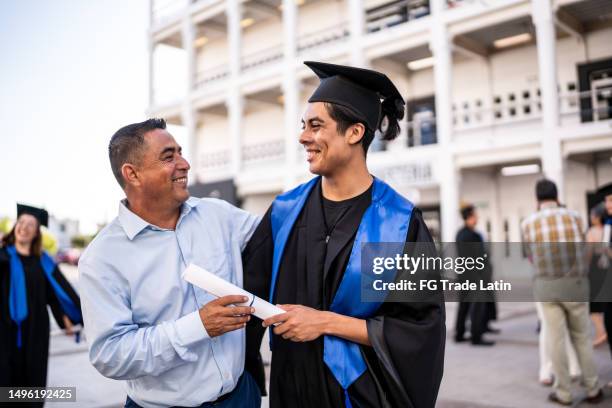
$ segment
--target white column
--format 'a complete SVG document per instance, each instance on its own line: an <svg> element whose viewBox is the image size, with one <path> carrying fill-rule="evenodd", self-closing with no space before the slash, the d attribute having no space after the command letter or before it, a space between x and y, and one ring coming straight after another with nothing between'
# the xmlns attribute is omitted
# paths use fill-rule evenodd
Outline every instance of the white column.
<svg viewBox="0 0 612 408"><path fill-rule="evenodd" d="M187 160L191 166L191 170L189 179L191 183L197 181L193 174L197 174L197 170L200 164L199 165L197 154L197 124L196 113L190 99L186 98L185 102L183 103L181 115L183 125L185 129L187 141L187 145L183 147L183 155Z"/></svg>
<svg viewBox="0 0 612 408"><path fill-rule="evenodd" d="M242 126L242 122L244 99L238 87L233 87L229 89L227 103L229 126L229 131L231 138L231 155L230 159L231 163L231 170L233 177L237 176L241 170L242 166L242 134L243 130Z"/></svg>
<svg viewBox="0 0 612 408"><path fill-rule="evenodd" d="M149 42L148 47L148 61L149 75L148 79L149 103L149 107L153 107L155 103L155 79L154 75L155 61L154 57L155 53L155 48L156 46L152 34L150 34Z"/></svg>
<svg viewBox="0 0 612 408"><path fill-rule="evenodd" d="M149 27L148 50L148 70L149 68L148 87L149 107L153 106L155 102L154 87L154 59L155 45L153 32L154 12L154 0L149 0Z"/></svg>
<svg viewBox="0 0 612 408"><path fill-rule="evenodd" d="M191 98L191 93L193 90L195 82L196 59L195 52L195 27L188 12L183 18L181 27L182 45L185 51L186 65L186 86L181 115L187 138L187 144L184 148L183 154L189 162L192 169L191 173L195 174L199 164L197 158L197 137L196 130L197 122ZM196 181L194 177L190 177L191 181Z"/></svg>
<svg viewBox="0 0 612 408"><path fill-rule="evenodd" d="M363 37L365 30L365 20L363 0L348 0L348 10L350 29L350 40L351 64L352 66L365 67L367 66L363 48Z"/></svg>
<svg viewBox="0 0 612 408"><path fill-rule="evenodd" d="M227 98L227 102L229 125L229 129L231 140L231 162L232 174L235 178L239 173L242 166L242 121L244 101L240 90L239 80L241 69L241 27L240 23L242 10L240 0L228 0L226 13L227 15L227 21L229 48L229 63L230 81Z"/></svg>
<svg viewBox="0 0 612 408"><path fill-rule="evenodd" d="M443 242L453 242L459 223L459 200L458 185L460 181L458 171L456 167L452 150L452 48L445 23L442 18L445 7L445 0L431 0L433 22L432 23L430 48L435 59L434 70L436 120L438 144L440 148L440 156L437 165L440 188L441 227Z"/></svg>
<svg viewBox="0 0 612 408"><path fill-rule="evenodd" d="M539 81L541 93L542 115L542 139L541 152L543 171L546 177L557 183L560 201L564 201L564 169L560 139L558 135L559 121L559 101L557 79L556 44L555 26L552 5L550 0L533 0L532 7L532 15L536 30L539 71Z"/></svg>
<svg viewBox="0 0 612 408"><path fill-rule="evenodd" d="M187 79L186 84L187 87L186 92L187 96L192 92L195 84L196 63L195 40L195 28L190 15L188 14L184 16L182 23L182 44L185 51L187 72L186 70Z"/></svg>
<svg viewBox="0 0 612 408"><path fill-rule="evenodd" d="M285 190L295 186L296 180L296 167L298 155L298 151L299 107L299 93L298 80L296 72L297 44L297 6L295 0L283 0L283 28L284 48L283 81L282 88L284 99L285 157L285 163L284 186Z"/></svg>

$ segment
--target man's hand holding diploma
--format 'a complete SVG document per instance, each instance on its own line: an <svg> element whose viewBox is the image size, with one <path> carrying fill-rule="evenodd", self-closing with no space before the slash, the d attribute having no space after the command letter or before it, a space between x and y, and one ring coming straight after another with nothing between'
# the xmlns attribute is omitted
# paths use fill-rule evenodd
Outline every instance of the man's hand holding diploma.
<svg viewBox="0 0 612 408"><path fill-rule="evenodd" d="M206 304L198 311L203 324L207 332L211 338L219 336L227 332L243 328L250 319L250 314L254 313L255 308L247 306L233 306L234 304L243 303L249 299L245 296L239 295L226 295L218 298Z"/></svg>

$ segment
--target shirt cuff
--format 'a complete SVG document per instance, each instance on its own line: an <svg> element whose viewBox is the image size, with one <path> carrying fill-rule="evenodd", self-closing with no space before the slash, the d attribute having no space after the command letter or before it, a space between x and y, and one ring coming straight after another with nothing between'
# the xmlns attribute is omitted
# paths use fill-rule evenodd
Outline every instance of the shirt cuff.
<svg viewBox="0 0 612 408"><path fill-rule="evenodd" d="M175 321L175 328L180 342L182 346L189 346L197 342L201 341L210 337L205 328L199 314L199 311L195 311L182 317Z"/></svg>

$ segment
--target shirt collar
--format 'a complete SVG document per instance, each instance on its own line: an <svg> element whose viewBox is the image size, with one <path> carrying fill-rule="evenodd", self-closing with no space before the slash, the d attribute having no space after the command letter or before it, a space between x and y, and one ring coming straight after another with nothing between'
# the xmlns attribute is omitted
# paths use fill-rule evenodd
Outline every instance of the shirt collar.
<svg viewBox="0 0 612 408"><path fill-rule="evenodd" d="M150 226L156 229L159 229L159 227L152 225L131 211L127 206L127 199L120 200L118 215L118 219L128 238L131 240L144 229ZM181 206L181 213L177 222L177 226L181 221L193 208L197 206L199 199L191 197Z"/></svg>
<svg viewBox="0 0 612 408"><path fill-rule="evenodd" d="M547 209L556 208L559 206L558 203L554 202L550 201L552 202L545 202L541 204L540 205L540 209Z"/></svg>

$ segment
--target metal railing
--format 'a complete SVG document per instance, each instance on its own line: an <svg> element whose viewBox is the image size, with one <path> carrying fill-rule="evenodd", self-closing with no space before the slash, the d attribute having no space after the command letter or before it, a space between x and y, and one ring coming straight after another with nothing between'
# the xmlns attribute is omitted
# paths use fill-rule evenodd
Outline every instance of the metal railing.
<svg viewBox="0 0 612 408"><path fill-rule="evenodd" d="M370 33L390 28L426 16L430 14L430 9L429 0L398 0L392 1L385 4L366 10L366 31Z"/></svg>
<svg viewBox="0 0 612 408"><path fill-rule="evenodd" d="M560 108L561 114L578 114L583 122L612 120L612 86L608 87L585 91L570 91L559 94Z"/></svg>

